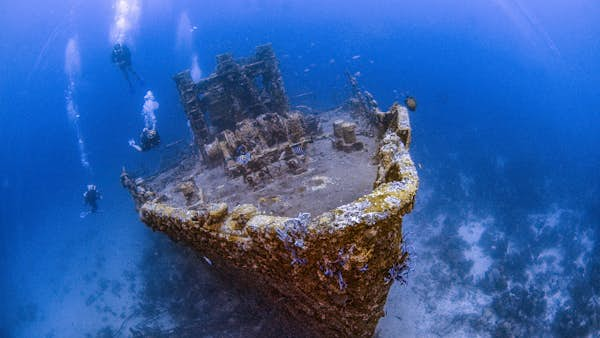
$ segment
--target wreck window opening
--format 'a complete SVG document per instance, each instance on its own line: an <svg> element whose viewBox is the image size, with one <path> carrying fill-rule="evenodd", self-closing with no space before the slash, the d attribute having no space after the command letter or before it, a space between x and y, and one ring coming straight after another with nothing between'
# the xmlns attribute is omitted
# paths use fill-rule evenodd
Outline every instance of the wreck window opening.
<svg viewBox="0 0 600 338"><path fill-rule="evenodd" d="M208 129L210 134L212 134L213 133L211 129L213 127L212 122L210 111L209 112L206 108L205 103L207 99L207 95L204 93L198 93L197 96L199 102L203 103L204 107L201 108L202 115L204 122Z"/></svg>
<svg viewBox="0 0 600 338"><path fill-rule="evenodd" d="M261 101L264 104L268 105L272 101L272 97L271 93L267 89L269 85L266 81L265 76L264 78L263 74L258 74L253 80Z"/></svg>
<svg viewBox="0 0 600 338"><path fill-rule="evenodd" d="M211 115L210 111L205 110L203 113L204 120L206 124L208 130L211 135L215 134L216 132L215 127L212 122Z"/></svg>
<svg viewBox="0 0 600 338"><path fill-rule="evenodd" d="M261 96L265 89L264 79L261 73L255 77L254 78L253 80L255 87Z"/></svg>

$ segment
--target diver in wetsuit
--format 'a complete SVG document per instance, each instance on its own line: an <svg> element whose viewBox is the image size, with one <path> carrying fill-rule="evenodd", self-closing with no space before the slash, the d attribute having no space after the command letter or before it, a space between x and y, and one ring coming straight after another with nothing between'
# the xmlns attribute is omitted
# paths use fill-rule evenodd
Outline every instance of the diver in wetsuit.
<svg viewBox="0 0 600 338"><path fill-rule="evenodd" d="M101 198L101 195L96 186L92 184L91 184L87 186L87 191L83 194L84 202L84 203L90 207L90 211L91 213L95 213L97 211L98 207L98 200L102 199Z"/></svg>
<svg viewBox="0 0 600 338"><path fill-rule="evenodd" d="M129 73L133 74L140 84L143 84L143 81L140 76L136 73L132 67L131 58L131 53L128 47L125 44L117 43L113 47L111 60L115 64L120 68L124 76L128 83L130 89L132 92L134 88L129 76Z"/></svg>
<svg viewBox="0 0 600 338"><path fill-rule="evenodd" d="M156 130L147 128L144 128L140 136L140 145L136 144L134 140L129 140L129 145L135 149L141 152L147 151L158 146L160 143L160 136Z"/></svg>

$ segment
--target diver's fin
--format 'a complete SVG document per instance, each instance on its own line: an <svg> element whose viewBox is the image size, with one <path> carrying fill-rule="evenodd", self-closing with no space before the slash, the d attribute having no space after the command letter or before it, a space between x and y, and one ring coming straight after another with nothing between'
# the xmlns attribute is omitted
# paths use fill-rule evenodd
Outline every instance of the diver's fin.
<svg viewBox="0 0 600 338"><path fill-rule="evenodd" d="M130 71L134 76L137 80L139 84L141 87L145 86L145 82L143 78L135 71L131 68L130 67Z"/></svg>

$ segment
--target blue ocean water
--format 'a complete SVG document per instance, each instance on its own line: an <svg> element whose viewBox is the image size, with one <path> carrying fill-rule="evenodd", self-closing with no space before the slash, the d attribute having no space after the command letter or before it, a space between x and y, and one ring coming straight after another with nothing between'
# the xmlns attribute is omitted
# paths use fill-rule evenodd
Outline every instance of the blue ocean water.
<svg viewBox="0 0 600 338"><path fill-rule="evenodd" d="M405 219L404 227L413 258L407 286L394 285L376 334L382 337L441 336L597 336L600 331L600 33L600 4L592 0L559 1L523 0L451 1L223 1L207 4L194 1L135 0L50 2L26 0L0 2L0 239L1 303L0 336L29 337L130 336L128 329L148 319L142 313L156 313L191 283L187 276L200 275L206 288L193 295L207 305L226 304L218 316L198 308L185 316L204 319L209 329L200 336L259 336L248 327L267 326L277 334L277 323L269 323L270 313L243 316L249 305L224 286L217 290L208 266L199 264L185 251L139 223L133 204L118 179L122 166L148 172L158 169L161 158L159 153L138 153L126 144L143 128L142 104L147 90L151 90L160 106L156 112L157 124L164 144L191 138L171 75L196 63L204 76L213 72L216 55L228 51L240 57L252 53L256 45L271 42L278 57L290 102L326 109L341 103L347 95L344 72L356 73L362 85L373 94L383 109L408 94L417 98L420 108L410 116L415 139L410 153L419 166L421 185L415 211ZM133 66L145 80L131 92L119 70L110 61L110 51L118 39L131 47ZM97 213L81 218L85 187L96 183L103 196ZM163 271L173 275L156 279Z"/></svg>

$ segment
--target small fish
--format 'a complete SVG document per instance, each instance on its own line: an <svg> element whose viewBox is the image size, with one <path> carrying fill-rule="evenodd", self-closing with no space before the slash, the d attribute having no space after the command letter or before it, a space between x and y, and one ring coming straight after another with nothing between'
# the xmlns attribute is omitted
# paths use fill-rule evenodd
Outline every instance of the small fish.
<svg viewBox="0 0 600 338"><path fill-rule="evenodd" d="M305 153L303 148L302 145L295 145L291 147L293 153L298 156L303 156Z"/></svg>
<svg viewBox="0 0 600 338"><path fill-rule="evenodd" d="M304 93L299 94L293 97L297 98L302 97L303 97L315 94L312 92L306 92ZM303 105L299 105L295 107L298 108L306 108L304 107L311 109L308 107Z"/></svg>
<svg viewBox="0 0 600 338"><path fill-rule="evenodd" d="M309 68L305 68L304 71L306 73L310 72L310 69Z"/></svg>
<svg viewBox="0 0 600 338"><path fill-rule="evenodd" d="M353 57L352 55L352 60L357 60L361 58L361 55L354 55Z"/></svg>
<svg viewBox="0 0 600 338"><path fill-rule="evenodd" d="M204 256L203 255L203 259L207 262L206 263L212 266L213 263L212 262L208 257Z"/></svg>

